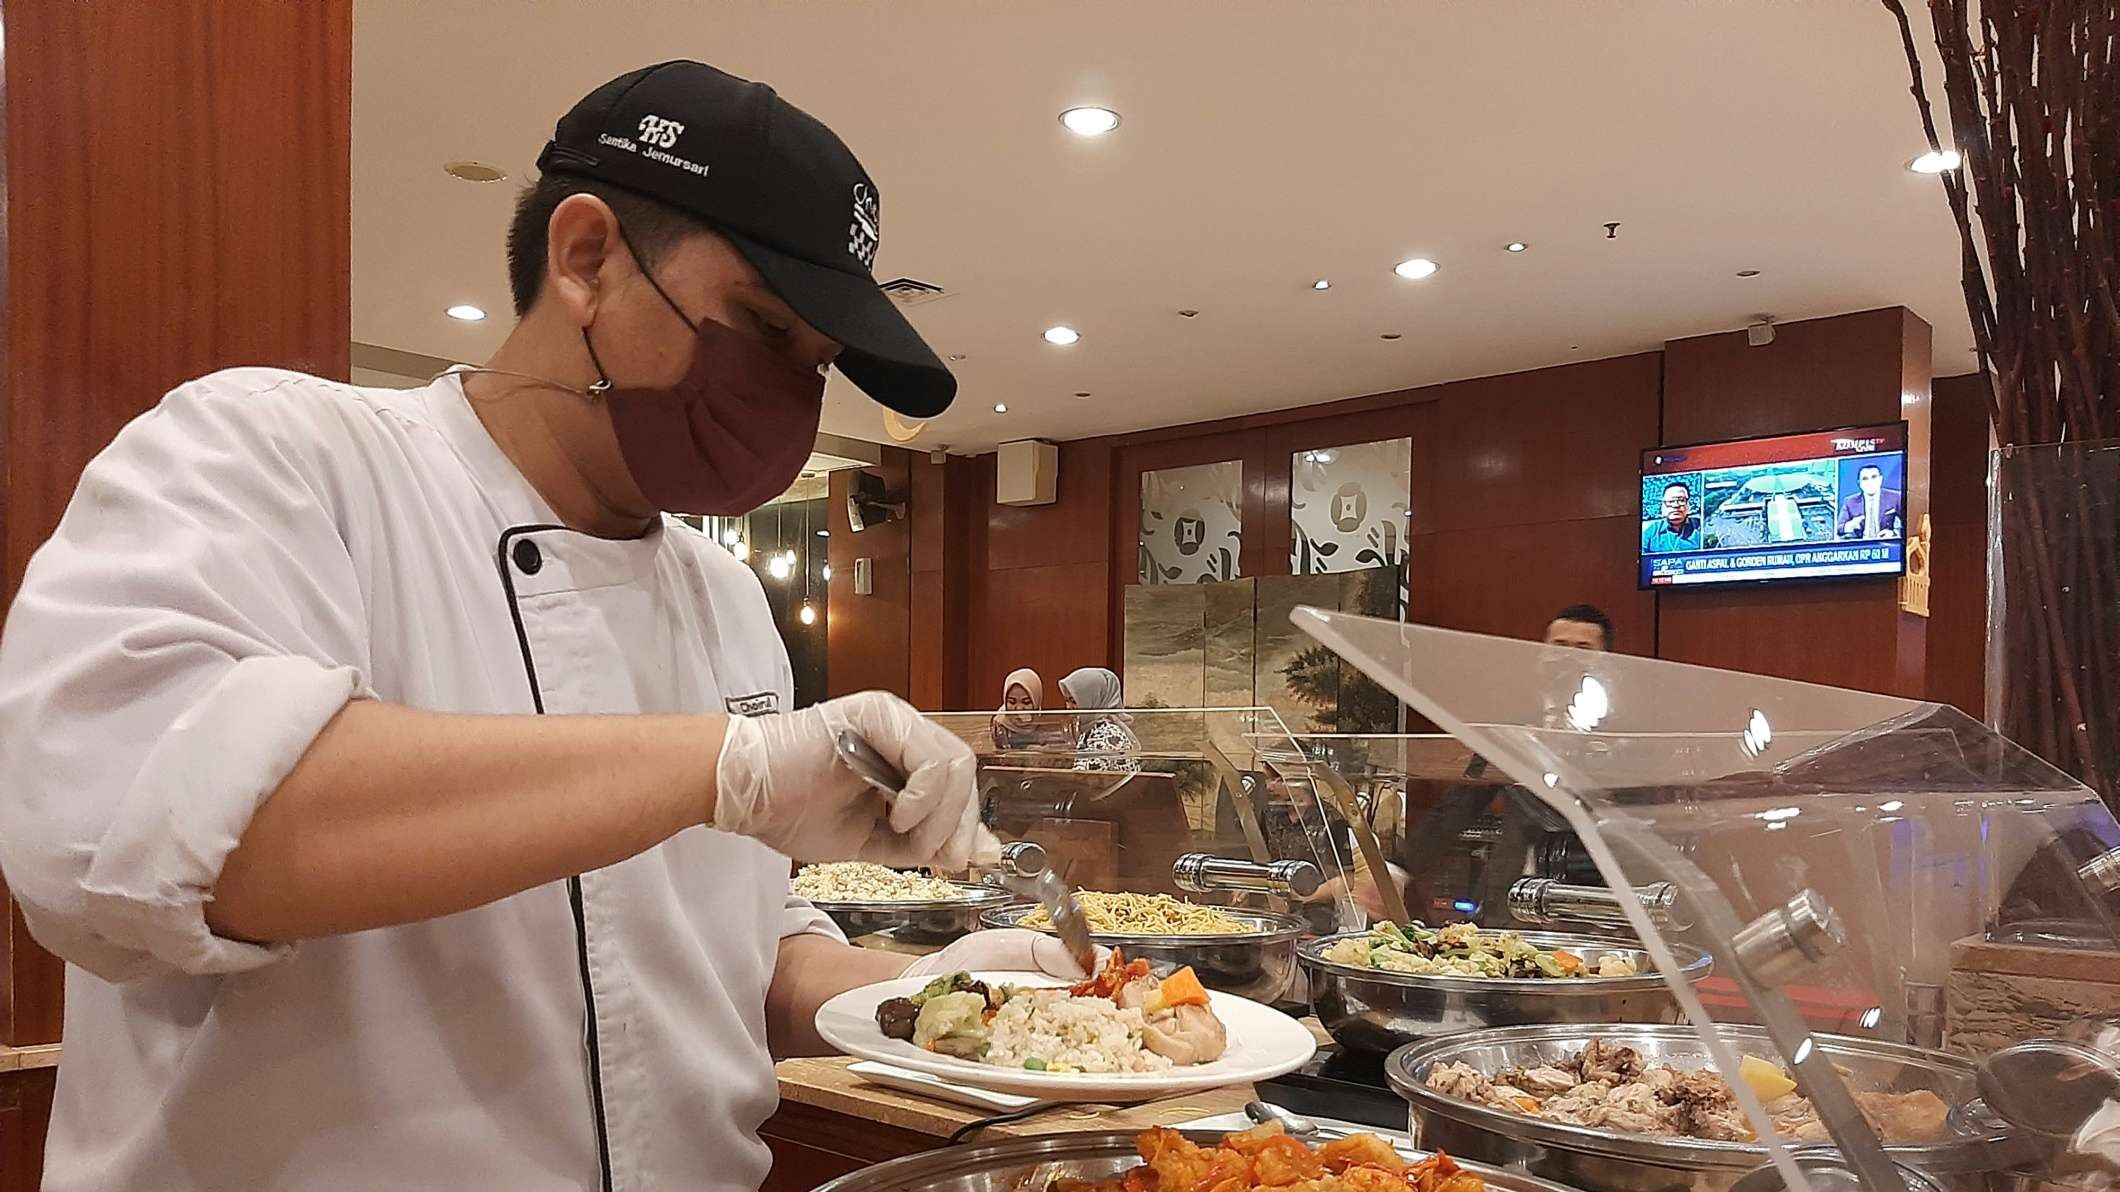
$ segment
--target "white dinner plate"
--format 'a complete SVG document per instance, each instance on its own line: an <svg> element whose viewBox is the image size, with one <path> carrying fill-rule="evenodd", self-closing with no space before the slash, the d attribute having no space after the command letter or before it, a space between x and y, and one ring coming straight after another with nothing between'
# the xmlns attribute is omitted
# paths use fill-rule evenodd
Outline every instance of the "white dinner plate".
<svg viewBox="0 0 2120 1192"><path fill-rule="evenodd" d="M815 1022L824 1040L847 1055L935 1075L956 1083L1053 1101L1125 1102L1152 1099L1203 1089L1254 1082L1290 1072L1312 1057L1317 1043L1304 1024L1266 1005L1237 996L1210 991L1210 1008L1226 1027L1229 1049L1213 1063L1173 1067L1159 1072L1119 1074L1053 1073L991 1065L926 1051L909 1041L885 1038L875 1020L876 1006L891 998L912 996L932 981L930 977L896 979L850 990L822 1005ZM1053 987L1063 984L1042 973L974 973L981 982L1031 987Z"/></svg>

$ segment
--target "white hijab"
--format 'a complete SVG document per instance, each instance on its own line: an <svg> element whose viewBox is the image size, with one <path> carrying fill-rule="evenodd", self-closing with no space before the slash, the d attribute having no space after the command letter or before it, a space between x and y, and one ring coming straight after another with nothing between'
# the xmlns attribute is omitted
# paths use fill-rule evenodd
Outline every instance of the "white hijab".
<svg viewBox="0 0 2120 1192"><path fill-rule="evenodd" d="M1087 711L1111 710L1121 708L1123 701L1121 682L1114 672L1106 668L1089 667L1075 670L1059 681L1060 685L1078 708Z"/></svg>

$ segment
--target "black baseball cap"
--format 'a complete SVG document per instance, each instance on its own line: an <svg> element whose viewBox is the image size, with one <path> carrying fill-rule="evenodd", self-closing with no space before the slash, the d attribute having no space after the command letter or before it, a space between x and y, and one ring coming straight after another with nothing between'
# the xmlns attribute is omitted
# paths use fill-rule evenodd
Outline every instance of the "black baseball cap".
<svg viewBox="0 0 2120 1192"><path fill-rule="evenodd" d="M955 397L956 380L877 284L871 269L880 238L878 188L849 149L830 129L761 83L745 80L696 61L675 60L631 71L594 90L564 115L536 163L541 171L596 179L693 214L732 242L778 296L808 323L844 347L836 366L878 402L910 418L928 418L943 412Z"/></svg>

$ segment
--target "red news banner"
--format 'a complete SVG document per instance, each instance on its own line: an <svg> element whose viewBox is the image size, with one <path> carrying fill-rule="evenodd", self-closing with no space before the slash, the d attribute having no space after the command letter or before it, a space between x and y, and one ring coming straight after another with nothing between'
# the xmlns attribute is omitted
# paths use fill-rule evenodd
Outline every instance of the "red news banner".
<svg viewBox="0 0 2120 1192"><path fill-rule="evenodd" d="M1801 434L1687 447L1655 448L1645 452L1644 475L1721 469L1754 465L1904 451L1907 435L1903 425Z"/></svg>

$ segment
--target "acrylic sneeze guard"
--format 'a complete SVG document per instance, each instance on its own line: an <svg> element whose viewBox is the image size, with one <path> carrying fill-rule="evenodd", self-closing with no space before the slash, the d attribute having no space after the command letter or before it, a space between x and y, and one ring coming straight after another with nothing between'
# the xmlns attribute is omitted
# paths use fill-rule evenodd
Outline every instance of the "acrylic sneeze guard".
<svg viewBox="0 0 2120 1192"><path fill-rule="evenodd" d="M1872 1192L1905 1192L1909 1176L1869 1123L1819 1039L1834 1035L1948 1048L1945 989L1957 943L2024 939L2111 952L2120 826L2091 791L1952 707L1625 655L1577 650L1305 608L1293 620L1567 821L1661 971L1672 972L1672 942L1712 952L1714 975L1699 985L1666 979L1788 1188L1819 1186L1791 1152L1819 1141L1783 1137L1738 1072L1745 1050L1782 1064L1816 1107L1843 1167ZM2076 1169L2113 1163L2094 1126L2069 1137L2047 1139L2010 1161ZM1675 913L1654 919L1634 890L1661 881L1676 885ZM2004 1127L1975 1097L1953 1106L1954 1131L1972 1114L1985 1130Z"/></svg>

